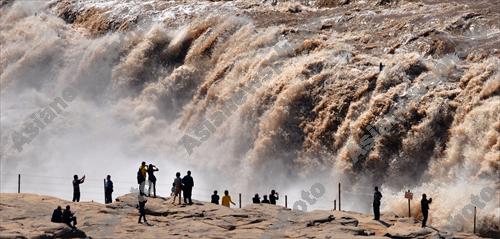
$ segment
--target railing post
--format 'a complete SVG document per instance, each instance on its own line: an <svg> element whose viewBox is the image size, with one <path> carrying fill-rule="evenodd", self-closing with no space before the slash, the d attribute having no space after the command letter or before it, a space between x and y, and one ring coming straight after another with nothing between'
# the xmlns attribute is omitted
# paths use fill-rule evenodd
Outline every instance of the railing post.
<svg viewBox="0 0 500 239"><path fill-rule="evenodd" d="M474 206L474 221L473 230L473 234L477 233L476 232L476 206Z"/></svg>
<svg viewBox="0 0 500 239"><path fill-rule="evenodd" d="M18 174L18 195L20 192L20 188L21 178L21 174Z"/></svg>
<svg viewBox="0 0 500 239"><path fill-rule="evenodd" d="M336 210L336 203L337 203L335 199L334 202L334 206L333 210Z"/></svg>
<svg viewBox="0 0 500 239"><path fill-rule="evenodd" d="M287 206L287 195L285 195L285 208L289 208Z"/></svg>
<svg viewBox="0 0 500 239"><path fill-rule="evenodd" d="M104 201L106 205L106 179L103 179L104 185L103 183L104 187L104 194L105 200Z"/></svg>
<svg viewBox="0 0 500 239"><path fill-rule="evenodd" d="M338 188L338 193L339 207L339 211L341 211L341 184L339 181Z"/></svg>
<svg viewBox="0 0 500 239"><path fill-rule="evenodd" d="M242 205L241 204L242 202L241 197L241 193L239 193L239 207L240 209Z"/></svg>

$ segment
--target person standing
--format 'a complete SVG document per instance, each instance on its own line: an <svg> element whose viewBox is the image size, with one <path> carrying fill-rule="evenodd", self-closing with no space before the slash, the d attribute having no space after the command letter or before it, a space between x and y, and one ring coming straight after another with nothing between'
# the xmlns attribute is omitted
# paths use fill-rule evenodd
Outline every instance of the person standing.
<svg viewBox="0 0 500 239"><path fill-rule="evenodd" d="M139 191L145 192L144 191L144 190L146 182L147 167L146 162L143 161L139 169L137 178L138 180L139 187Z"/></svg>
<svg viewBox="0 0 500 239"><path fill-rule="evenodd" d="M432 198L429 198L427 201L426 194L422 194L421 204L421 208L423 216L422 224L422 228L427 226L426 225L426 224L428 217L429 204L433 203L432 202Z"/></svg>
<svg viewBox="0 0 500 239"><path fill-rule="evenodd" d="M219 198L218 191L216 190L214 190L214 192L212 196L211 197L211 203L219 205Z"/></svg>
<svg viewBox="0 0 500 239"><path fill-rule="evenodd" d="M154 172L159 171L159 170L155 165L151 164L148 165L147 172L148 176L149 184L148 196L151 196L151 189L153 189L153 197L157 198L156 197L156 182L157 180L154 174Z"/></svg>
<svg viewBox="0 0 500 239"><path fill-rule="evenodd" d="M72 183L73 185L73 202L79 202L80 200L80 187L79 185L83 183L85 179L85 175L80 179L78 179L78 175L74 175L74 179Z"/></svg>
<svg viewBox="0 0 500 239"><path fill-rule="evenodd" d="M107 175L105 182L105 204L113 203L112 202L112 198L113 186L113 182L111 180L111 176L109 175Z"/></svg>
<svg viewBox="0 0 500 239"><path fill-rule="evenodd" d="M279 195L276 191L275 193L275 190L272 190L270 196L269 194L269 198L270 204L276 205L276 201L279 200Z"/></svg>
<svg viewBox="0 0 500 239"><path fill-rule="evenodd" d="M145 214L146 216L145 209L145 205L147 201L145 197L145 195L141 190L138 195L138 200L139 208L138 206L139 212L139 216L138 223L141 223L141 219L144 219L144 223L148 224L147 223L147 220Z"/></svg>
<svg viewBox="0 0 500 239"><path fill-rule="evenodd" d="M192 189L194 186L194 182L192 177L191 176L191 171L187 171L187 175L183 177L182 182L182 187L184 199L184 203L192 205L193 204L192 201L191 197L192 195Z"/></svg>
<svg viewBox="0 0 500 239"><path fill-rule="evenodd" d="M374 219L375 220L380 220L380 208L382 195L380 191L379 193L378 187L375 187L374 197L373 201Z"/></svg>
<svg viewBox="0 0 500 239"><path fill-rule="evenodd" d="M231 196L230 198L228 190L225 190L224 195L222 198L222 200L221 205L223 206L230 207L230 203L234 205L237 205L231 200Z"/></svg>
<svg viewBox="0 0 500 239"><path fill-rule="evenodd" d="M182 179L179 177L181 176L180 172L177 172L176 174L176 178L174 180L174 184L173 182L174 188L174 197L172 203L173 204L175 204L175 201L178 195L179 198L179 206L181 203L181 197L182 183Z"/></svg>

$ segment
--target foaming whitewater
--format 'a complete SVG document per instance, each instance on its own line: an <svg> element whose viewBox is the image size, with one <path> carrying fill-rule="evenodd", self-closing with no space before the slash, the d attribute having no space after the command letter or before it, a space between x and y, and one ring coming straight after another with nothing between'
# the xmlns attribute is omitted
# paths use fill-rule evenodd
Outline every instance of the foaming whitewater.
<svg viewBox="0 0 500 239"><path fill-rule="evenodd" d="M344 184L343 209L369 212L373 185L381 186L383 194L383 211L405 216L407 208L402 193L409 189L415 193L413 212L418 212L420 194L425 193L432 197L431 224L444 227L452 226L452 230L472 230L466 209L473 195L485 196L484 207L477 211L481 230L498 230L499 209L500 107L500 59L494 54L471 59L457 53L435 54L417 51L410 44L403 50L377 54L362 50L347 41L348 33L311 33L298 26L263 26L247 16L238 14L212 14L187 20L175 28L163 22L139 22L136 26L100 34L89 33L96 25L86 28L84 19L77 14L73 25L68 23L68 15L54 13L64 1L55 1L47 5L16 1L0 8L1 52L1 92L2 192L13 191L17 173L44 176L48 182L37 184L37 179L28 180L26 190L69 198L71 187L64 186L74 173L96 179L88 182L88 199L101 200L99 192L102 178L109 173L120 183L116 193L126 193L133 187L136 168L141 161L152 162L159 167L160 194L169 194L171 180L176 171L193 170L199 199L207 199L213 189L241 192L247 195L272 189L287 193L291 202L300 199L300 193L318 181L327 188L324 200L310 208L332 208L338 181ZM23 132L26 122L33 123L32 114L41 112L69 87L78 93L58 117L46 119L46 126L18 151L11 135ZM464 215L465 219L448 223L458 215ZM360 146L368 150L359 154ZM89 9L80 11L89 15Z"/></svg>

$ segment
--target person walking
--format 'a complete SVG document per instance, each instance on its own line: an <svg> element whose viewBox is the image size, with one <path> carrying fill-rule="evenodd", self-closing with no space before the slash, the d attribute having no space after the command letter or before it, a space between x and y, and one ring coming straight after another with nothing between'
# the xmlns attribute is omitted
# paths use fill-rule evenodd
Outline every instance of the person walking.
<svg viewBox="0 0 500 239"><path fill-rule="evenodd" d="M151 191L153 188L153 197L157 198L156 197L156 182L157 180L154 174L154 172L159 171L159 170L155 165L151 164L148 165L147 172L148 176L149 184L148 196L151 196Z"/></svg>
<svg viewBox="0 0 500 239"><path fill-rule="evenodd" d="M180 172L177 172L176 174L176 178L174 180L174 189L175 187L174 197L172 203L173 204L175 204L175 201L178 196L179 198L179 206L181 203L181 197L182 183L182 179L179 177L181 176Z"/></svg>
<svg viewBox="0 0 500 239"><path fill-rule="evenodd" d="M184 199L184 203L192 205L193 204L192 201L191 197L192 195L192 189L194 186L194 182L192 177L191 176L191 171L187 171L187 175L182 178L182 187Z"/></svg>
<svg viewBox="0 0 500 239"><path fill-rule="evenodd" d="M72 181L73 187L73 202L79 202L80 200L80 187L79 185L83 183L85 180L85 175L80 179L78 179L78 175L74 175L74 180Z"/></svg>
<svg viewBox="0 0 500 239"><path fill-rule="evenodd" d="M107 175L104 185L105 187L105 204L113 203L112 202L112 198L113 186L113 182L111 180L111 176L109 175Z"/></svg>
<svg viewBox="0 0 500 239"><path fill-rule="evenodd" d="M432 198L429 198L427 201L426 194L422 194L421 204L421 208L423 216L422 224L422 228L425 227L426 227L426 223L428 219L429 204L433 203L432 202Z"/></svg>
<svg viewBox="0 0 500 239"><path fill-rule="evenodd" d="M274 190L272 190L270 196L269 194L269 198L270 204L276 205L276 201L279 200L279 194Z"/></svg>
<svg viewBox="0 0 500 239"><path fill-rule="evenodd" d="M77 218L73 215L75 214L71 212L70 207L71 206L67 205L65 210L64 211L62 215L63 223L64 223L73 228L76 228L77 220Z"/></svg>
<svg viewBox="0 0 500 239"><path fill-rule="evenodd" d="M216 190L214 190L213 195L211 197L211 203L219 205L219 198L218 191Z"/></svg>
<svg viewBox="0 0 500 239"><path fill-rule="evenodd" d="M147 222L145 210L145 205L147 201L145 195L141 190L138 195L138 202L139 216L138 223L142 223L141 220L142 219L145 221L143 222L147 224Z"/></svg>
<svg viewBox="0 0 500 239"><path fill-rule="evenodd" d="M380 208L382 195L380 191L379 193L378 187L375 187L374 197L373 201L374 219L375 220L380 220Z"/></svg>
<svg viewBox="0 0 500 239"><path fill-rule="evenodd" d="M224 193L224 197L223 195L221 205L223 206L230 207L230 203L234 205L237 205L231 200L231 196L230 198L228 190L225 190Z"/></svg>

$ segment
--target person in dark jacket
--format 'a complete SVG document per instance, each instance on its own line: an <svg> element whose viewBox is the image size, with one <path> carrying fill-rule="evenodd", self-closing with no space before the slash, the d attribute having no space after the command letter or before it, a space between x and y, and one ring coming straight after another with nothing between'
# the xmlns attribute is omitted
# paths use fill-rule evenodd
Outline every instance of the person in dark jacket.
<svg viewBox="0 0 500 239"><path fill-rule="evenodd" d="M380 220L380 208L382 195L380 191L379 192L378 187L375 187L374 197L373 201L374 219L375 220Z"/></svg>
<svg viewBox="0 0 500 239"><path fill-rule="evenodd" d="M159 170L155 165L151 164L148 165L147 172L148 176L149 184L148 196L151 196L151 191L153 188L153 197L156 197L156 182L157 180L154 174L154 172L159 171Z"/></svg>
<svg viewBox="0 0 500 239"><path fill-rule="evenodd" d="M85 179L85 175L80 179L78 179L78 175L74 175L74 179L72 183L73 185L73 202L79 202L80 200L80 189L79 185L83 183Z"/></svg>
<svg viewBox="0 0 500 239"><path fill-rule="evenodd" d="M145 197L145 194L141 191L140 190L138 197L138 202L139 216L138 223L142 223L141 220L142 219L144 219L144 223L148 224L147 223L147 222L145 210L145 205L147 201Z"/></svg>
<svg viewBox="0 0 500 239"><path fill-rule="evenodd" d="M214 192L212 196L211 197L211 203L219 205L219 200L220 198L218 194L217 195L218 191L216 190L214 190Z"/></svg>
<svg viewBox="0 0 500 239"><path fill-rule="evenodd" d="M192 177L191 176L191 171L187 171L187 175L182 178L182 187L184 199L184 203L187 204L193 204L191 197L192 195L192 189L194 186L194 182Z"/></svg>
<svg viewBox="0 0 500 239"><path fill-rule="evenodd" d="M263 200L260 202L263 203L270 204L270 201L268 200L267 195L263 195Z"/></svg>
<svg viewBox="0 0 500 239"><path fill-rule="evenodd" d="M252 198L252 202L255 204L260 204L260 198L259 194L254 194L256 195Z"/></svg>
<svg viewBox="0 0 500 239"><path fill-rule="evenodd" d="M269 194L269 198L270 204L276 205L276 201L279 200L279 194L274 190L272 190L270 196Z"/></svg>
<svg viewBox="0 0 500 239"><path fill-rule="evenodd" d="M61 206L58 206L53 212L51 220L51 222L58 223L62 223L63 221L63 212Z"/></svg>
<svg viewBox="0 0 500 239"><path fill-rule="evenodd" d="M109 175L107 175L104 185L105 187L105 204L113 203L112 202L112 198L113 186L113 182L111 180L111 176Z"/></svg>
<svg viewBox="0 0 500 239"><path fill-rule="evenodd" d="M77 222L77 218L73 215L75 214L71 212L69 204L68 206L67 204L66 208L63 213L62 216L63 223L64 223L73 228L76 228Z"/></svg>
<svg viewBox="0 0 500 239"><path fill-rule="evenodd" d="M432 202L432 198L429 198L427 201L426 194L424 194L422 195L421 204L421 208L423 216L422 225L422 227L426 227L426 224L428 217L429 204L433 203Z"/></svg>

